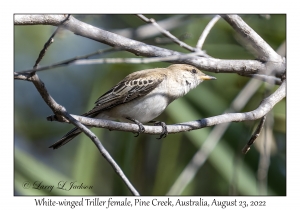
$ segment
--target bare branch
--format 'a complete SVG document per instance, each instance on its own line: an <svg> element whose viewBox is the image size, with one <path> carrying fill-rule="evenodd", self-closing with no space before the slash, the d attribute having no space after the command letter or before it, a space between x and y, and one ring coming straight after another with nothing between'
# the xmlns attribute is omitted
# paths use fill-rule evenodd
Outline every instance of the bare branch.
<svg viewBox="0 0 300 210"><path fill-rule="evenodd" d="M244 147L242 150L242 153L245 154L249 151L251 146L255 141L258 137L261 132L262 129L264 125L266 118L266 116L263 116L260 121L260 122L255 131L248 142Z"/></svg>
<svg viewBox="0 0 300 210"><path fill-rule="evenodd" d="M210 31L215 24L220 18L219 14L218 16L217 14L207 25L201 35L197 43L196 48L201 50L203 46L205 40Z"/></svg>
<svg viewBox="0 0 300 210"><path fill-rule="evenodd" d="M116 34L95 27L80 21L71 16L64 24L62 24L64 28L69 30L73 32L78 35L89 38L93 40L101 42L109 45L115 47L120 48L133 53L140 56L153 57L165 57L175 55L181 55L181 53L174 51L150 45L120 36ZM234 73L249 74L262 73L267 71L269 67L266 63L263 63L259 61L251 60L225 60L210 58L199 57L197 58L189 58L175 61L172 63L183 63L193 65L198 68L202 70L219 73ZM61 22L57 22L60 17L61 21L65 20L65 16L61 15L47 16L47 20L39 15L33 18L31 14L27 21L25 21L26 17L19 17L19 15L15 15L15 24L23 25L28 24L42 24L57 25ZM274 63L272 67L279 71L285 71L285 65L279 62ZM52 18L54 20L48 20Z"/></svg>
<svg viewBox="0 0 300 210"><path fill-rule="evenodd" d="M35 86L46 103L58 117L58 119L63 119L61 120L67 121L75 125L91 139L97 147L103 156L112 166L116 172L122 179L125 183L133 195L139 195L139 194L132 185L127 178L121 169L110 155L103 146L100 141L95 134L92 133L89 129L84 126L70 115L67 112L65 108L57 103L56 102L49 94L44 84L39 78L36 73L35 75L34 73L31 80Z"/></svg>
<svg viewBox="0 0 300 210"><path fill-rule="evenodd" d="M282 59L265 41L250 27L237 15L222 15L222 16L235 30L244 40L244 44L250 45L254 51L256 56L258 56L258 59L265 61L282 62Z"/></svg>

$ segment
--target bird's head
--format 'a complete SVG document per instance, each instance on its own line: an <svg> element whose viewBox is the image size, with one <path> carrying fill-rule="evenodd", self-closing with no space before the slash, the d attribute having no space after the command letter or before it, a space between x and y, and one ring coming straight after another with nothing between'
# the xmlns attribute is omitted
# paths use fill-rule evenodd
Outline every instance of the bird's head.
<svg viewBox="0 0 300 210"><path fill-rule="evenodd" d="M185 64L174 64L170 66L169 65L168 69L172 70L176 76L177 77L180 79L186 79L186 82L189 83L197 83L196 86L205 80L215 80L216 78L205 74L195 67L191 65Z"/></svg>

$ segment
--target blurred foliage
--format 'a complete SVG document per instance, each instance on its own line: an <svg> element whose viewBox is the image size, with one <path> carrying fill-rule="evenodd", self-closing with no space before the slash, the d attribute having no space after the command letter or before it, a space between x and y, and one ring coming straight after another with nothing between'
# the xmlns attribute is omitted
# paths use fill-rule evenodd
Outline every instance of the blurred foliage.
<svg viewBox="0 0 300 210"><path fill-rule="evenodd" d="M48 147L71 129L71 125L46 121L46 116L53 114L30 82L15 80L14 85L14 143L15 147L14 156L14 191L15 195L131 195L123 182L89 139L82 134L68 144L57 150L48 149ZM267 117L273 119L272 143L274 148L271 154L267 177L266 191L262 191L257 176L261 154L259 148L254 145L246 155L241 155L241 150L250 137L258 122L248 122L232 123L193 180L183 191L182 195L286 195L286 100L281 100ZM194 131L169 135L166 139L156 140L156 136L142 134L137 138L131 133L92 128L95 133L141 195L165 195L196 152L201 148L212 128L206 128ZM52 96L56 101L66 107L69 113L80 114L90 109L98 97L131 72L154 67L165 67L170 64L161 62L148 64L110 64L79 66L71 65L38 73ZM218 78L216 81L205 82L184 97L172 103L158 119L169 124L195 120L221 114L226 110L242 88L246 85L249 79L232 74L221 74L207 73ZM44 44L55 30L54 26L15 26L14 32L14 72L32 68L38 55ZM222 59L256 59L253 55L240 45L234 30L221 18L212 29L203 47L209 55ZM48 65L73 57L87 54L100 49L109 48L105 45L76 35L64 29L55 37L55 41L48 50L40 65ZM269 20L257 15L241 15L243 19L276 50L286 40L286 15L271 15ZM74 15L80 20L92 25L111 31L119 29L134 29L146 24L135 15ZM179 38L184 34L190 35L184 41L194 47L201 33L213 15L185 15L185 23L170 31ZM255 109L264 97L266 86L262 85L250 100L242 111L249 111ZM155 43L155 38L164 36L159 35L139 41L182 52L188 52L174 43L159 44ZM66 186L73 182L93 187L90 189L75 189L69 190L57 189L58 184L66 181ZM125 51L104 55L108 57L136 57ZM154 18L158 21L175 16L173 15L149 15L148 18ZM42 188L42 186L55 186L52 190ZM262 134L258 141L263 141L266 136ZM24 185L28 182L32 185L27 189ZM36 187L40 186L40 189L33 189L34 183Z"/></svg>

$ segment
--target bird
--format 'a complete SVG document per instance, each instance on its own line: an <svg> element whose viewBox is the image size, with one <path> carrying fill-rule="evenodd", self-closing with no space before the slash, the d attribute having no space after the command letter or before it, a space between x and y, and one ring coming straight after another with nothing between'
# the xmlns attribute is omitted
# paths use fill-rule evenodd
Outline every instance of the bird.
<svg viewBox="0 0 300 210"><path fill-rule="evenodd" d="M171 102L185 95L205 80L213 80L217 78L205 74L195 67L187 64L173 64L165 68L156 68L137 71L130 74L101 96L97 100L93 109L81 115L83 116L93 118L126 122L135 122L139 127L139 131L137 135L141 132L144 132L143 123L153 122L157 125L161 125L163 129L163 132L159 138L165 137L167 134L166 124L164 122L154 121L152 120L161 114ZM57 149L70 141L82 132L77 128L74 128L62 137L62 138L48 148ZM47 118L56 117L53 115Z"/></svg>

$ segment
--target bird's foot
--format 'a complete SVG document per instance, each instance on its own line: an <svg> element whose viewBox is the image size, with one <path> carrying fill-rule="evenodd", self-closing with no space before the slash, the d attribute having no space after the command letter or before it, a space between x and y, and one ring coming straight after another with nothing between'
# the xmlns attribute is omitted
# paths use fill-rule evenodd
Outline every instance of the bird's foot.
<svg viewBox="0 0 300 210"><path fill-rule="evenodd" d="M139 130L137 134L136 133L135 137L139 136L140 133L144 133L145 131L145 129L142 123L135 119L129 117L125 118L133 122L139 126Z"/></svg>
<svg viewBox="0 0 300 210"><path fill-rule="evenodd" d="M166 137L168 134L167 127L165 123L160 121L150 121L150 123L154 123L155 126L162 126L162 131L161 135L156 139L161 139Z"/></svg>

